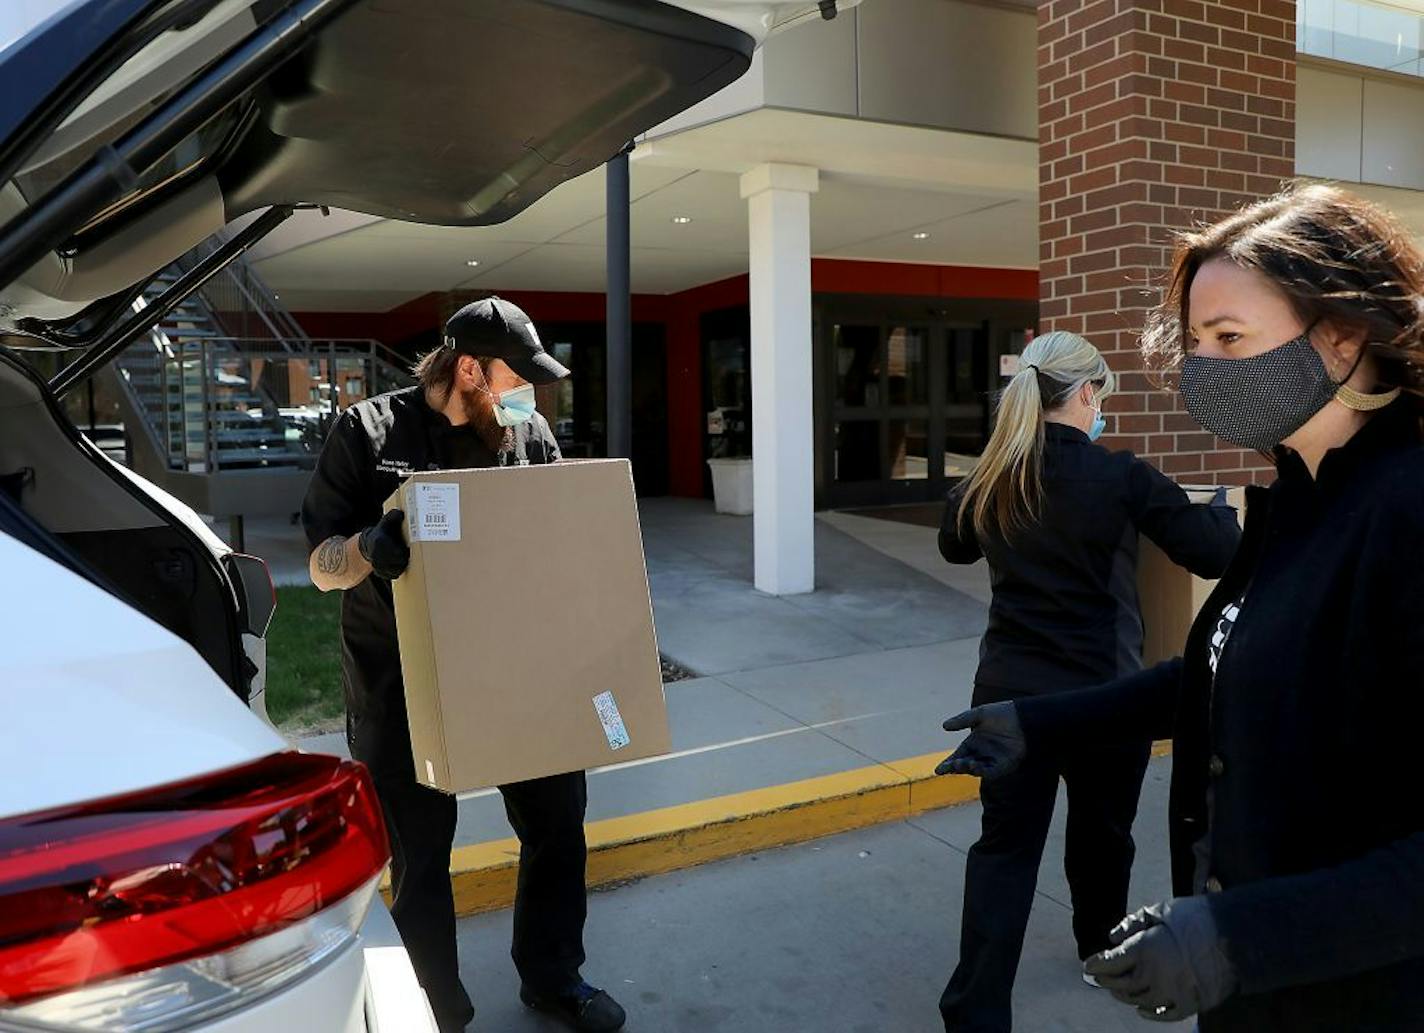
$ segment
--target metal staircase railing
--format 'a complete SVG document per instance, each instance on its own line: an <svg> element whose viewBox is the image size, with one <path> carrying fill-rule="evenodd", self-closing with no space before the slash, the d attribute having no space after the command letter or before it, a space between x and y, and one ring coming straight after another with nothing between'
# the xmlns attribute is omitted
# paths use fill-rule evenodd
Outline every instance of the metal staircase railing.
<svg viewBox="0 0 1424 1033"><path fill-rule="evenodd" d="M334 417L351 402L412 384L399 356L379 342L367 339L311 339L250 267L239 260L163 319L157 326L118 357L117 376L132 411L140 415L147 441L170 471L213 476L224 471L301 470L311 469ZM202 255L191 253L161 275L134 307L142 307Z"/></svg>
<svg viewBox="0 0 1424 1033"><path fill-rule="evenodd" d="M253 339L262 338L286 344L289 349L298 347L310 339L301 326L244 258L239 258L201 288L197 295L207 304L210 311L228 332L238 337ZM177 266L183 269L190 268L222 243L220 236L204 242L179 260Z"/></svg>
<svg viewBox="0 0 1424 1033"><path fill-rule="evenodd" d="M224 470L284 467L311 468L333 418L345 407L364 398L409 385L410 378L371 349L375 342L356 340L310 340L299 352L263 339L236 339L218 335L176 339L157 329L144 340L125 351L118 361L119 375L132 400L143 413L152 443L165 455L169 469L211 474Z"/></svg>

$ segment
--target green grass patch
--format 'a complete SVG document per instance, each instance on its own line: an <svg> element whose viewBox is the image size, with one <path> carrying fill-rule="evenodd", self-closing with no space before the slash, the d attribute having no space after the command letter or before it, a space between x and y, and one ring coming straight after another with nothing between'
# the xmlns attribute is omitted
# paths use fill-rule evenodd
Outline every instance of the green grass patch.
<svg viewBox="0 0 1424 1033"><path fill-rule="evenodd" d="M341 650L339 632L341 592L324 594L311 587L285 587L278 589L277 607L267 637L267 682L266 705L269 716L277 726L306 728L327 727L338 724L343 712L341 681Z"/></svg>
<svg viewBox="0 0 1424 1033"><path fill-rule="evenodd" d="M340 614L341 592L323 593L312 587L279 587L277 606L267 637L267 672L266 711L273 722L285 730L328 731L340 728L344 710L341 682ZM663 657L663 681L670 682L699 676Z"/></svg>

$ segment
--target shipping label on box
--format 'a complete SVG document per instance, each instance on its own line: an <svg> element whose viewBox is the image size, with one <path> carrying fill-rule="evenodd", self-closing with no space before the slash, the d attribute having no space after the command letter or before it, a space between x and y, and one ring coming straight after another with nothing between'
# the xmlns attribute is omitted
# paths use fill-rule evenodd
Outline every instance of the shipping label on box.
<svg viewBox="0 0 1424 1033"><path fill-rule="evenodd" d="M421 482L413 485L407 499L406 524L410 541L415 542L437 541L458 542L461 536L460 532L459 483Z"/></svg>
<svg viewBox="0 0 1424 1033"><path fill-rule="evenodd" d="M386 504L406 510L411 567L392 584L416 778L423 784L453 793L664 754L671 750L666 708L630 466L626 460L589 460L534 466L414 473Z"/></svg>

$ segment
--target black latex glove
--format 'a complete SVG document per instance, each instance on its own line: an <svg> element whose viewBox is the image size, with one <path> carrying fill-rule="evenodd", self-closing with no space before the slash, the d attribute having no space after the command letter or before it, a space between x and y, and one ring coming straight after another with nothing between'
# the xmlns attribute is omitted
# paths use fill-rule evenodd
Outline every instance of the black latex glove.
<svg viewBox="0 0 1424 1033"><path fill-rule="evenodd" d="M1171 1023L1217 1007L1236 990L1237 976L1222 948L1207 897L1183 897L1142 909L1127 917L1109 935L1115 947L1086 959L1083 969L1120 1001L1136 1008L1142 1018Z"/></svg>
<svg viewBox="0 0 1424 1033"><path fill-rule="evenodd" d="M936 774L965 774L991 780L1008 774L1018 767L1027 752L1027 746L1014 702L1000 702L973 708L945 721L942 726L946 731L969 730L971 734L963 740L956 750L935 768Z"/></svg>
<svg viewBox="0 0 1424 1033"><path fill-rule="evenodd" d="M360 553L371 565L375 574L388 580L398 578L407 569L410 559L410 550L404 538L402 527L405 517L403 511L396 509L386 513L377 524L361 532L358 543Z"/></svg>

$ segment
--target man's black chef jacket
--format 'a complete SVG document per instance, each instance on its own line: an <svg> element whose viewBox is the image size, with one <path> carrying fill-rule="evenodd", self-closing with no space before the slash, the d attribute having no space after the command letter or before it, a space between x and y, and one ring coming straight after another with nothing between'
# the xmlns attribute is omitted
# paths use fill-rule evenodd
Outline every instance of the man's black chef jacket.
<svg viewBox="0 0 1424 1033"><path fill-rule="evenodd" d="M558 445L541 415L513 428L514 448L499 454L488 447L471 425L454 426L426 403L423 389L416 387L368 399L350 407L336 421L324 447L302 508L303 527L312 550L334 535L349 537L374 524L381 518L383 504L409 474L415 471L549 463L560 459ZM413 770L391 587L387 580L373 575L343 593L341 615L343 686L347 717L347 738L352 754L379 774L409 775ZM472 604L478 599L479 586L472 585Z"/></svg>

